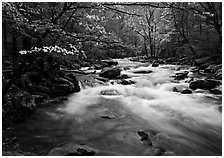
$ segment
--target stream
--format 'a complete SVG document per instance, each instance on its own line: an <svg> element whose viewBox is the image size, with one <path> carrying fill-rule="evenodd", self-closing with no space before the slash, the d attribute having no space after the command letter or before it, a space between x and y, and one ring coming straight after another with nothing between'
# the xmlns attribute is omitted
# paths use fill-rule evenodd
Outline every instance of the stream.
<svg viewBox="0 0 224 158"><path fill-rule="evenodd" d="M63 146L67 144L74 144L85 145L94 150L96 156L105 155L117 155L121 156L144 155L165 155L196 156L202 155L213 156L222 154L222 114L218 108L221 104L221 95L213 95L207 91L197 90L190 94L183 94L176 92L172 92L174 87L188 88L189 84L183 80L175 80L171 76L176 72L179 66L175 65L161 65L158 67L153 67L149 64L129 61L128 59L118 59L119 65L122 70L121 74L127 74L130 78L126 80L134 81L134 84L128 85L119 84L114 79L105 84L93 84L91 87L82 83L81 92L70 95L68 100L63 103L39 108L33 116L24 123L16 125L6 133L7 135L18 139L19 146L22 151L31 152L38 155L46 155L54 148ZM182 67L179 71L189 71L193 67ZM153 71L150 73L135 73L140 71ZM194 75L191 71L188 75Z"/></svg>

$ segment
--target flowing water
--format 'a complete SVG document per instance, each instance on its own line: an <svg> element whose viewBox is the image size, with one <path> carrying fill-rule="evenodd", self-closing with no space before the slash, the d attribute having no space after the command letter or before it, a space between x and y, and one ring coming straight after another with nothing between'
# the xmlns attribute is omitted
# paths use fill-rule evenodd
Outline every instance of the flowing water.
<svg viewBox="0 0 224 158"><path fill-rule="evenodd" d="M206 91L201 91L190 94L183 94L172 91L174 87L188 88L188 84L183 81L176 81L170 76L174 73L177 66L171 65L167 65L156 67L152 67L148 64L144 64L136 62L132 62L126 59L119 60L119 66L123 69L122 74L126 74L131 77L127 80L132 80L136 84L128 85L121 85L112 80L105 85L98 84L93 87L86 86L78 93L71 95L68 101L63 105L41 109L33 117L37 119L32 119L18 129L17 137L21 138L22 149L27 150L42 155L46 154L54 147L59 144L72 143L85 144L97 150L96 155L156 155L156 149L162 149L162 155L222 155L222 115L218 108L222 104L220 100L221 96L215 96ZM140 136L142 131L152 143L146 143ZM135 73L142 70L147 71L152 70L152 73ZM22 127L27 132L26 137L20 132ZM189 70L190 68L183 68L181 71ZM106 94L102 95L102 92L111 92ZM152 130L154 134L150 135Z"/></svg>

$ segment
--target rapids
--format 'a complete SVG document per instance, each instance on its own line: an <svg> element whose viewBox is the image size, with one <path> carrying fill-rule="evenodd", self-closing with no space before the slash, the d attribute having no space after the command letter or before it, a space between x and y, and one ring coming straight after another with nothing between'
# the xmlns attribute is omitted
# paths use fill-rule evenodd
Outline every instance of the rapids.
<svg viewBox="0 0 224 158"><path fill-rule="evenodd" d="M96 155L109 155L130 156L134 155L138 156L143 155L178 155L185 156L189 155L193 156L206 155L222 155L222 114L218 108L221 104L221 95L214 95L206 91L195 91L191 94L183 94L176 92L172 92L174 87L188 88L188 83L183 80L178 81L171 77L176 72L178 66L172 65L161 65L158 67L153 67L149 64L129 61L128 59L118 59L119 66L122 70L121 74L127 74L135 84L129 85L122 85L117 83L116 80L111 80L104 85L100 84L90 84L80 83L82 87L80 92L71 95L66 103L62 105L56 105L52 107L45 107L36 112L32 118L24 124L19 126L13 131L20 140L21 148L25 151L33 152L39 155L45 155L53 148L67 143L84 144L96 150ZM109 91L116 92L115 95L102 95L102 91ZM188 71L192 69L191 67L183 67L180 71ZM143 70L147 71L152 70L152 73L134 73ZM188 73L192 76L194 74Z"/></svg>
<svg viewBox="0 0 224 158"><path fill-rule="evenodd" d="M122 73L131 76L130 80L135 81L135 85L122 85L114 83L103 86L91 87L84 89L80 92L72 96L63 111L74 120L75 124L84 131L89 138L88 132L95 133L95 138L98 135L103 138L104 143L96 146L99 148L108 148L115 153L125 155L128 150L128 155L138 155L139 153L132 150L125 149L128 145L135 146L135 151L143 145L136 145L137 137L137 131L146 130L156 130L159 134L154 143L175 155L217 155L221 154L222 124L222 115L218 110L218 106L212 102L208 102L205 98L205 95L187 94L189 95L172 92L173 87L177 86L188 87L188 83L182 82L177 83L174 79L170 77L175 71L176 66L172 65L166 65L158 67L152 67L149 65L136 64L127 60L118 60L120 68L130 67L130 70L123 70ZM119 95L100 95L101 91L110 90L118 92ZM115 119L107 120L99 120L100 116L112 115ZM125 145L120 147L127 151L122 153L115 148L118 142ZM154 72L147 74L140 74L132 73L141 70L151 70ZM92 144L98 144L97 139ZM141 154L148 155L145 151ZM122 132L122 137L120 136Z"/></svg>

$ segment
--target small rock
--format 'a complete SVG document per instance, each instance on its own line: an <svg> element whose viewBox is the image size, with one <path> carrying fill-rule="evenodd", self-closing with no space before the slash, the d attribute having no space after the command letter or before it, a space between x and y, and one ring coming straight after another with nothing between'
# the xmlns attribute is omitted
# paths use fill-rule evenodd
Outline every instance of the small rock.
<svg viewBox="0 0 224 158"><path fill-rule="evenodd" d="M155 150L155 155L157 156L161 156L165 154L165 149L164 149L160 147L156 147Z"/></svg>
<svg viewBox="0 0 224 158"><path fill-rule="evenodd" d="M190 72L186 71L184 72L180 72L175 74L175 76L172 76L177 80L182 80L188 77L188 73Z"/></svg>
<svg viewBox="0 0 224 158"><path fill-rule="evenodd" d="M116 79L125 79L130 78L128 75L124 74L121 75L116 77Z"/></svg>
<svg viewBox="0 0 224 158"><path fill-rule="evenodd" d="M192 91L190 89L186 89L181 92L183 94L192 94Z"/></svg>
<svg viewBox="0 0 224 158"><path fill-rule="evenodd" d="M152 65L152 67L158 67L159 65L159 63L155 62L153 62Z"/></svg>
<svg viewBox="0 0 224 158"><path fill-rule="evenodd" d="M222 94L222 91L218 89L214 88L215 89L211 89L210 92L217 95L220 94Z"/></svg>
<svg viewBox="0 0 224 158"><path fill-rule="evenodd" d="M57 147L51 150L48 154L48 156L93 156L97 153L96 152L93 148L88 147L90 146L75 144L69 143L71 144L66 144L60 147Z"/></svg>
<svg viewBox="0 0 224 158"><path fill-rule="evenodd" d="M120 95L118 91L116 90L104 90L103 92L102 90L100 94L103 95Z"/></svg>
<svg viewBox="0 0 224 158"><path fill-rule="evenodd" d="M141 137L141 141L146 144L152 146L152 142L150 138L149 137L149 136L146 132L142 131L138 131L138 135Z"/></svg>
<svg viewBox="0 0 224 158"><path fill-rule="evenodd" d="M108 119L115 119L117 117L113 115L104 115L102 116L101 117L101 118Z"/></svg>
<svg viewBox="0 0 224 158"><path fill-rule="evenodd" d="M209 65L205 70L204 68L204 73L212 73L214 68L216 67L213 65Z"/></svg>
<svg viewBox="0 0 224 158"><path fill-rule="evenodd" d="M130 80L121 80L119 83L123 85L128 85L135 84L135 82Z"/></svg>
<svg viewBox="0 0 224 158"><path fill-rule="evenodd" d="M151 70L138 70L140 71L135 71L132 73L141 74L148 74L154 72Z"/></svg>

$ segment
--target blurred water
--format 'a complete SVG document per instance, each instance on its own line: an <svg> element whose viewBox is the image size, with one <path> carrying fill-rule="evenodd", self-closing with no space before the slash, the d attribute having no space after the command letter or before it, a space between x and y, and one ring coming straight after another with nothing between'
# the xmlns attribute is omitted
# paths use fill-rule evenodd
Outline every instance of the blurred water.
<svg viewBox="0 0 224 158"><path fill-rule="evenodd" d="M100 139L92 139L90 142L103 150L108 148L119 155L136 155L140 154L147 155L147 152L137 151L133 151L131 144L136 144L135 147L145 151L147 147L140 145L136 142L138 138L137 133L138 130L155 130L160 133L154 142L159 146L162 147L176 155L220 155L222 150L222 117L221 113L218 109L218 105L213 102L208 102L208 100L204 99L204 95L191 94L185 95L171 91L176 86L188 87L188 83L180 82L179 84L170 77L175 70L176 66L172 65L168 65L157 67L152 67L149 65L144 65L131 62L127 60L119 60L119 64L121 68L129 66L131 68L121 72L132 77L130 79L136 82L134 85L119 85L119 84L104 86L89 87L72 96L66 106L62 111L66 113L68 119L72 119L77 127L74 131L74 135L80 132L86 132L86 138L91 138L99 135L104 138L104 144ZM106 90L115 91L120 95L101 95L101 92ZM113 115L115 119L103 121L98 119L104 115ZM132 73L141 70L152 70L154 73L146 74L140 74ZM118 146L125 148L123 152L115 147L117 142L122 143ZM118 137L124 131L127 139ZM88 128L93 133L89 134Z"/></svg>

